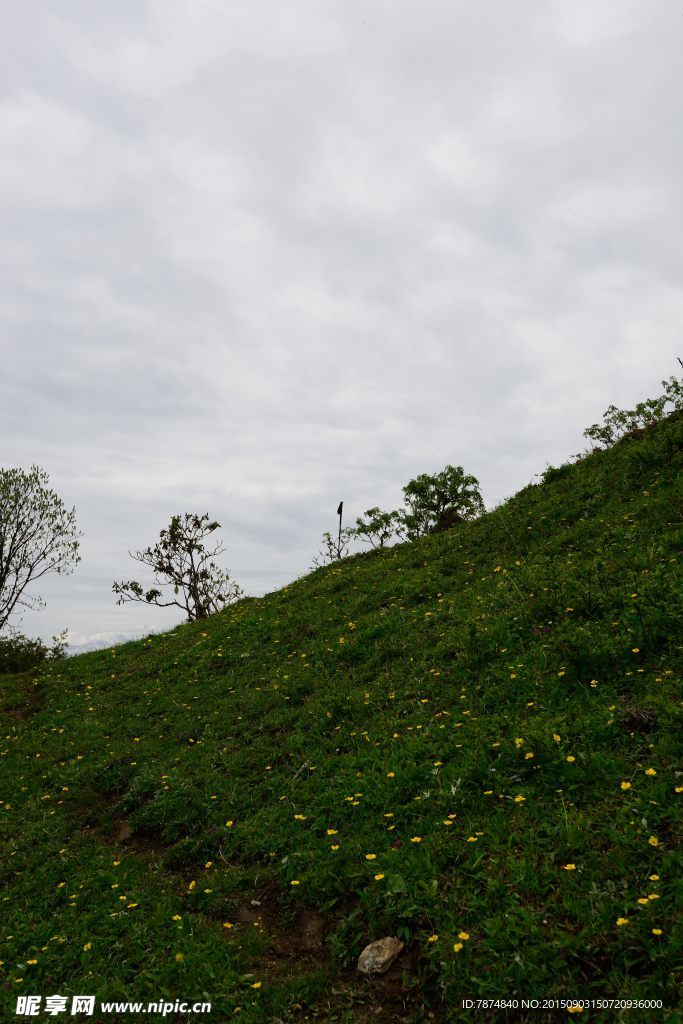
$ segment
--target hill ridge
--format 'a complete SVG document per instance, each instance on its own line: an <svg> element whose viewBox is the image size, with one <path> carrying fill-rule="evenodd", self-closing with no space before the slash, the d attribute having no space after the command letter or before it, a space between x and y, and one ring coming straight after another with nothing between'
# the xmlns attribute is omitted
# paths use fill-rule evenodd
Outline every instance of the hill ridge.
<svg viewBox="0 0 683 1024"><path fill-rule="evenodd" d="M361 553L316 571L262 598L247 598L210 618L126 644L77 656L32 676L0 677L0 796L4 935L0 944L9 1000L28 990L86 991L96 977L101 997L153 999L154 993L207 992L221 1016L245 1020L416 1021L457 1019L463 998L518 999L518 1007L492 1006L487 1020L541 1020L538 1011L521 1009L522 997L662 999L661 1020L677 1019L676 841L680 818L680 677L681 413L546 473L481 518L407 544ZM385 935L401 937L407 950L384 981L364 982L354 964L365 943ZM652 1010L635 1008L629 1020L653 1020ZM602 1019L588 1007L582 1019Z"/></svg>

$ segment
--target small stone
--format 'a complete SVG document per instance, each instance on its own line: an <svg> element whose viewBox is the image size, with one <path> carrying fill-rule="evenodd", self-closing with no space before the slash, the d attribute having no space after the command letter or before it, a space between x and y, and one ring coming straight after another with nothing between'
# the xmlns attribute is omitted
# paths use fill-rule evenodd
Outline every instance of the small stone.
<svg viewBox="0 0 683 1024"><path fill-rule="evenodd" d="M363 974L380 974L385 972L397 959L404 947L404 943L396 937L386 937L371 943L364 948L358 960L358 971Z"/></svg>
<svg viewBox="0 0 683 1024"><path fill-rule="evenodd" d="M126 843L130 841L133 835L132 830L129 824L126 820L122 820L117 823L117 830L114 838L116 842Z"/></svg>

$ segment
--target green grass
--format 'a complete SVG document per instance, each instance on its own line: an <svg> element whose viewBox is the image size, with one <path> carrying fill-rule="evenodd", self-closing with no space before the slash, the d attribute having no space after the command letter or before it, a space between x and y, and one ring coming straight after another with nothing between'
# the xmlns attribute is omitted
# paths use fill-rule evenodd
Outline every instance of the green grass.
<svg viewBox="0 0 683 1024"><path fill-rule="evenodd" d="M682 416L677 413L653 428L552 472L479 520L419 541L347 558L261 599L245 599L222 613L147 639L53 664L40 673L0 677L0 985L9 1021L19 994L90 994L120 1000L211 1000L214 1020L275 1021L409 1021L678 1020L682 944L675 841L681 797L680 585ZM559 1012L460 1010L462 998L511 998L662 999L664 1010ZM395 934L407 944L400 963L383 979L366 983L354 963L367 941Z"/></svg>

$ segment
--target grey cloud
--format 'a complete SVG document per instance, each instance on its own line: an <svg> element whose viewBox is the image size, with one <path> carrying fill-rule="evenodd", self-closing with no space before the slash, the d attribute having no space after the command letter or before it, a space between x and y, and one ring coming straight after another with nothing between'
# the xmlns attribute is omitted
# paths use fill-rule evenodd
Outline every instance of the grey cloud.
<svg viewBox="0 0 683 1024"><path fill-rule="evenodd" d="M275 4L185 0L107 5L69 0L9 9L0 83L0 225L6 245L0 260L0 464L43 464L68 505L75 504L86 535L77 576L49 582L49 606L30 626L44 635L68 622L80 637L159 627L173 616L112 604L111 581L134 573L126 551L152 543L174 512L207 510L223 524L227 564L251 593L272 589L305 571L341 497L351 520L372 504L396 507L408 478L454 462L479 476L489 506L582 447L581 431L611 403L627 405L656 392L660 378L674 371L681 321L681 19L673 8L628 0L615 16L612 0L575 3L353 2Z"/></svg>

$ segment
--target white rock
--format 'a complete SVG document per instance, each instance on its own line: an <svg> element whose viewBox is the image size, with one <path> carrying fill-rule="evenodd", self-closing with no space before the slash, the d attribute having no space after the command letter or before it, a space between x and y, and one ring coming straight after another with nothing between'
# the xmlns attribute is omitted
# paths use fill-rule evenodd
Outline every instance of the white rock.
<svg viewBox="0 0 683 1024"><path fill-rule="evenodd" d="M375 974L384 973L397 959L404 947L404 943L396 937L386 937L367 945L360 955L357 966L360 973L365 974Z"/></svg>

